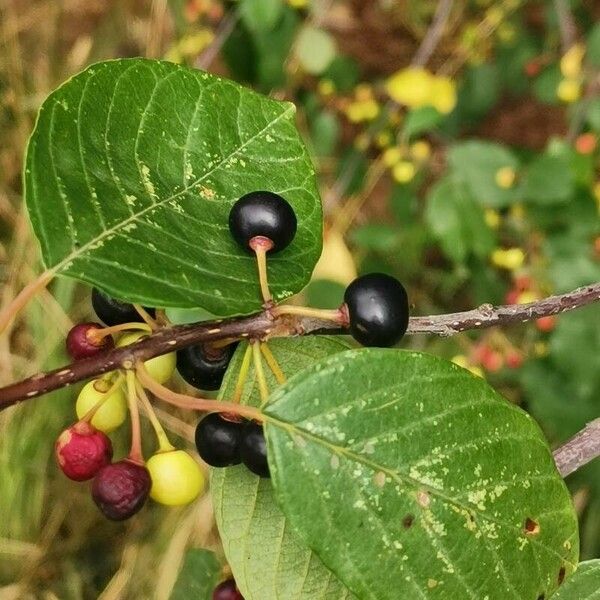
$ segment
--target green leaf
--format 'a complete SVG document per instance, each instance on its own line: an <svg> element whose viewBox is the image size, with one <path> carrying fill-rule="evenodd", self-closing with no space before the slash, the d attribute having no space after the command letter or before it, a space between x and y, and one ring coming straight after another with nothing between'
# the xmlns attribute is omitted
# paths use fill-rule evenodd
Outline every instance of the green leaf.
<svg viewBox="0 0 600 600"><path fill-rule="evenodd" d="M579 565L576 572L567 579L557 593L552 596L552 600L596 600L600 599L600 560L597 559L584 562Z"/></svg>
<svg viewBox="0 0 600 600"><path fill-rule="evenodd" d="M348 600L353 597L349 592L293 532L276 504L270 480L258 478L242 466L211 470L211 489L217 523L226 556L245 600L261 600L281 598L293 598L299 600ZM300 371L308 365L330 354L345 350L349 347L339 339L315 336L296 339L275 339L268 344L285 374L289 376ZM243 346L236 353L229 367L220 396L227 399L232 396L244 351ZM261 404L252 367L242 397L243 403ZM265 370L271 390L278 386L270 371Z"/></svg>
<svg viewBox="0 0 600 600"><path fill-rule="evenodd" d="M270 31L276 24L282 13L285 4L280 0L240 0L239 10L240 16L245 24L251 31L265 33Z"/></svg>
<svg viewBox="0 0 600 600"><path fill-rule="evenodd" d="M465 183L475 200L482 205L498 208L508 206L518 199L514 189L503 189L497 185L495 178L499 169L507 167L517 170L518 166L518 160L508 148L494 143L473 140L455 144L449 151L449 161L451 168L458 178Z"/></svg>
<svg viewBox="0 0 600 600"><path fill-rule="evenodd" d="M296 54L303 68L309 73L315 75L323 73L331 63L336 55L336 46L334 38L328 32L309 25L304 26L297 39Z"/></svg>
<svg viewBox="0 0 600 600"><path fill-rule="evenodd" d="M321 209L312 165L294 124L294 105L273 101L219 77L166 62L132 59L95 64L60 87L44 102L28 147L25 175L26 201L34 231L40 242L45 263L62 274L96 285L113 296L151 306L201 307L221 316L258 310L261 302L254 258L236 245L228 232L228 213L234 201L249 190L266 189L282 193L295 208L300 228L291 246L269 259L270 284L278 300L303 288L321 252Z"/></svg>
<svg viewBox="0 0 600 600"><path fill-rule="evenodd" d="M544 154L536 157L528 166L524 178L522 189L523 197L528 201L544 204L561 203L569 200L575 191L575 183L569 158L565 155L556 155Z"/></svg>
<svg viewBox="0 0 600 600"><path fill-rule="evenodd" d="M587 38L587 53L586 57L590 64L597 68L600 67L600 23L596 23L589 32Z"/></svg>
<svg viewBox="0 0 600 600"><path fill-rule="evenodd" d="M169 600L188 600L193 597L196 600L211 600L214 587L218 584L220 576L221 566L214 553L203 549L192 549L186 553L183 565Z"/></svg>
<svg viewBox="0 0 600 600"><path fill-rule="evenodd" d="M461 263L465 261L468 255L472 253L482 258L487 257L495 245L495 235L485 222L483 210L464 189L464 186L445 178L431 188L427 204L425 218L434 235L438 239L445 254L455 262Z"/></svg>
<svg viewBox="0 0 600 600"><path fill-rule="evenodd" d="M271 474L278 501L293 528L340 579L362 600L395 600L402 598L517 600L548 597L557 586L559 571L573 572L578 556L577 520L566 486L557 471L549 448L536 423L522 410L502 399L485 381L442 359L419 353L386 349L350 350L319 361L276 390L264 411Z"/></svg>
<svg viewBox="0 0 600 600"><path fill-rule="evenodd" d="M425 107L414 109L408 112L404 121L403 128L404 136L411 137L433 129L446 117L431 106L425 106Z"/></svg>
<svg viewBox="0 0 600 600"><path fill-rule="evenodd" d="M387 252L391 251L398 245L400 232L398 227L383 223L369 223L358 227L351 232L350 239L353 243L364 249L382 252Z"/></svg>

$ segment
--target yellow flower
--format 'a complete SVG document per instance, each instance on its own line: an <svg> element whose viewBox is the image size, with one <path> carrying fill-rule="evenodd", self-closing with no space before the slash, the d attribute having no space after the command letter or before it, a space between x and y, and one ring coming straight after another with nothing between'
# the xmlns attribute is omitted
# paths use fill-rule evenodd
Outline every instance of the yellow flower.
<svg viewBox="0 0 600 600"><path fill-rule="evenodd" d="M410 150L411 155L418 161L424 162L430 157L431 153L431 148L428 142L424 140L418 140L411 145Z"/></svg>
<svg viewBox="0 0 600 600"><path fill-rule="evenodd" d="M392 172L393 178L399 183L408 183L414 178L416 171L414 164L408 161L400 161L393 167Z"/></svg>
<svg viewBox="0 0 600 600"><path fill-rule="evenodd" d="M562 101L566 103L574 103L581 97L581 83L575 79L564 79L560 81L557 90L557 97Z"/></svg>
<svg viewBox="0 0 600 600"><path fill-rule="evenodd" d="M516 248L502 249L498 248L492 253L491 260L494 266L505 269L510 271L514 271L520 268L524 264L525 258L525 252L520 248Z"/></svg>
<svg viewBox="0 0 600 600"><path fill-rule="evenodd" d="M319 81L317 88L318 93L325 97L330 96L335 93L335 86L333 82L329 79L323 79Z"/></svg>
<svg viewBox="0 0 600 600"><path fill-rule="evenodd" d="M388 167L392 167L398 163L402 158L403 154L402 149L396 146L386 149L382 156L383 163Z"/></svg>
<svg viewBox="0 0 600 600"><path fill-rule="evenodd" d="M399 104L403 104L412 108L416 108L424 106L430 103L433 77L427 70L420 67L409 67L397 72L388 79L386 83L386 90L390 97Z"/></svg>
<svg viewBox="0 0 600 600"><path fill-rule="evenodd" d="M501 220L499 212L493 209L486 209L484 216L486 224L492 229L497 229L500 225Z"/></svg>
<svg viewBox="0 0 600 600"><path fill-rule="evenodd" d="M430 90L430 104L436 108L441 114L449 114L455 108L457 99L455 82L451 78L439 76L441 77L434 77Z"/></svg>
<svg viewBox="0 0 600 600"><path fill-rule="evenodd" d="M567 79L577 79L581 73L582 62L586 51L585 46L581 43L577 43L572 46L569 49L562 57L560 61L560 69L563 76Z"/></svg>
<svg viewBox="0 0 600 600"><path fill-rule="evenodd" d="M495 175L495 181L498 186L503 189L507 189L511 188L514 184L516 178L516 174L515 170L511 167L503 167L498 170Z"/></svg>

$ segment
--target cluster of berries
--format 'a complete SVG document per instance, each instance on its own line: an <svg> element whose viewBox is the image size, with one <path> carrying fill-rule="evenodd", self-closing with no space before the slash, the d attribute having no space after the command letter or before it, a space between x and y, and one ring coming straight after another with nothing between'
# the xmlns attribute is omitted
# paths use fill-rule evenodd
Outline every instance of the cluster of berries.
<svg viewBox="0 0 600 600"><path fill-rule="evenodd" d="M92 497L102 512L110 519L121 520L130 517L142 507L148 496L161 503L169 505L185 504L195 499L204 489L204 476L198 463L187 453L172 447L154 413L143 388L129 372L125 387L122 374L113 372L91 381L82 388L75 404L79 422L62 433L56 443L56 456L61 469L71 480L82 481L92 479ZM348 328L350 334L364 346L392 346L402 338L408 326L408 298L404 288L395 278L382 274L368 274L356 279L346 289L343 305L327 317ZM267 280L266 256L284 249L294 240L297 228L296 214L290 204L282 197L271 192L259 191L245 195L234 204L229 216L229 229L234 239L243 249L256 255L261 292L266 310L282 310L272 302ZM88 359L113 348L134 344L150 334L158 313L153 309L122 302L93 289L92 304L97 317L104 325L92 322L76 325L68 334L66 344L69 355L76 361ZM199 421L194 435L198 454L209 466L222 467L243 464L252 472L264 478L269 477L266 439L260 422L242 420L237 414L210 413ZM200 390L218 390L237 345L235 341L225 346L197 345L147 360L144 365L147 375L160 386L170 379L175 369L188 384ZM159 450L144 464L139 439L139 425L134 423L138 400L144 406L159 440ZM129 409L132 415L132 451L126 459L112 463L112 443L107 435L125 421ZM312 309L293 307L297 315Z"/></svg>

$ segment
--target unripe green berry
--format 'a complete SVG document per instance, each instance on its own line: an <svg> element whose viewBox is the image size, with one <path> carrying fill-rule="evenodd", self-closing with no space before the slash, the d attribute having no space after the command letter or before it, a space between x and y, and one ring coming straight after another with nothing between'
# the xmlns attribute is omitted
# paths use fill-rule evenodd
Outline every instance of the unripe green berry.
<svg viewBox="0 0 600 600"><path fill-rule="evenodd" d="M150 376L159 383L162 384L169 380L173 374L176 366L176 352L171 353L156 357L144 362L144 365ZM118 347L123 347L137 342L143 338L148 336L147 332L135 332L127 333L120 337L116 345Z"/></svg>
<svg viewBox="0 0 600 600"><path fill-rule="evenodd" d="M107 433L116 429L124 422L127 416L127 399L121 387L117 387L104 401L102 405L96 412L91 421L91 425L102 432ZM96 379L87 383L80 392L76 402L76 412L79 419L81 419L104 397L104 393L108 391L113 384L103 379Z"/></svg>
<svg viewBox="0 0 600 600"><path fill-rule="evenodd" d="M165 505L174 506L188 504L198 497L205 488L205 478L199 465L189 454L182 450L157 452L148 460L146 466L151 475L152 485L150 492L150 497L157 502Z"/></svg>

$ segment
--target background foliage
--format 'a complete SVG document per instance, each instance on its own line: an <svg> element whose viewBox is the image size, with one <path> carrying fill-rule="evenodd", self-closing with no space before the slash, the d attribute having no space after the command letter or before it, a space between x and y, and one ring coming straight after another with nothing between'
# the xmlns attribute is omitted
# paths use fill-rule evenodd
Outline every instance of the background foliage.
<svg viewBox="0 0 600 600"><path fill-rule="evenodd" d="M0 275L3 305L34 276L39 255L21 204L23 150L40 102L61 82L90 63L105 58L135 56L161 57L223 74L275 98L293 101L298 107L297 121L310 147L319 178L327 224L323 257L303 297L316 306L335 306L355 273L381 269L406 281L416 314L462 310L478 304L527 301L600 279L600 199L598 137L600 129L600 9L594 0L551 1L450 1L441 37L423 68L407 69L431 34L437 1L289 0L188 0L106 3L1 0L0 55ZM53 438L72 418L72 390L0 414L0 515L0 593L3 598L169 598L188 547L211 547L220 556L208 500L177 511L153 507L126 527L99 520L84 490L63 481L51 459ZM555 445L600 413L600 336L596 306L560 318L448 339L413 338L404 345L445 356L487 378L499 392L532 413ZM90 316L88 290L60 279L29 308L25 321L0 340L0 384L65 361L61 341L72 323ZM580 519L583 559L600 556L600 466L593 464L568 480ZM168 418L170 429L189 439L193 417L176 413ZM189 556L211 576L211 556Z"/></svg>

